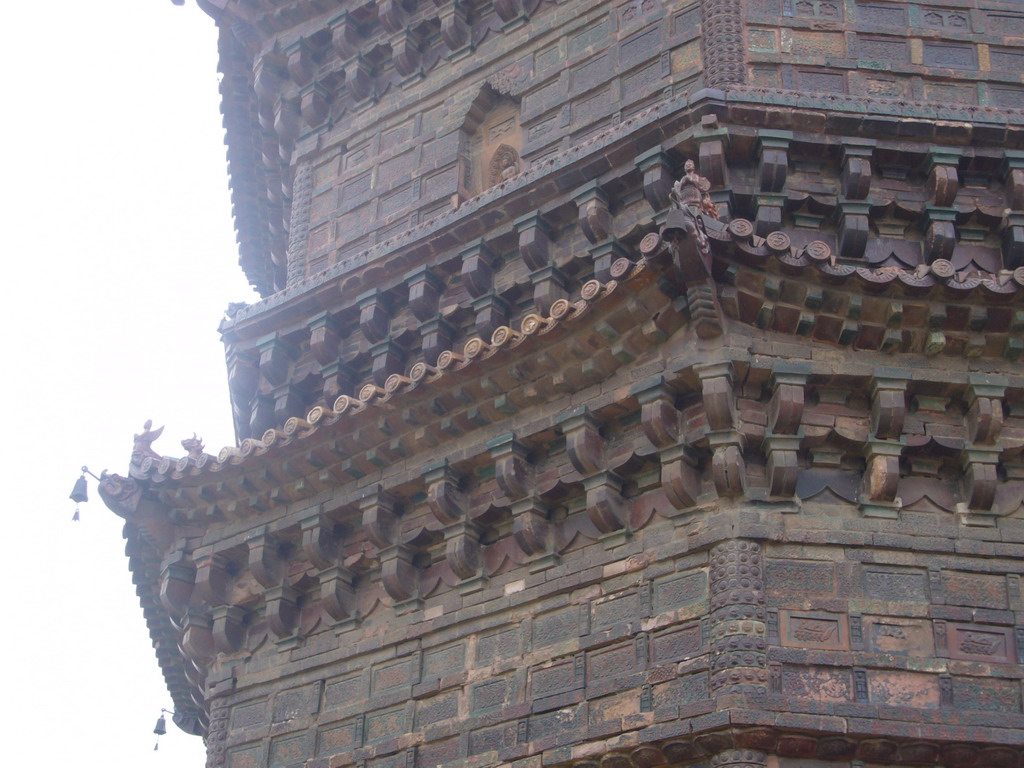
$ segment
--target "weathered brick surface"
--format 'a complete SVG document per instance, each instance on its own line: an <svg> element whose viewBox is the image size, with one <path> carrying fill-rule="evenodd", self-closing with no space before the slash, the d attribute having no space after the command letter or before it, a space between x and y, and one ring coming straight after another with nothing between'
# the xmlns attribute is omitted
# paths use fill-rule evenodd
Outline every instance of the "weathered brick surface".
<svg viewBox="0 0 1024 768"><path fill-rule="evenodd" d="M449 764L481 754L510 755L537 750L557 761L563 745L581 744L627 732L641 739L657 713L694 716L713 702L711 642L743 636L741 623L759 624L758 615L693 622L709 612L706 569L695 565L686 545L686 529L659 522L638 533L639 540L661 541L660 546L641 546L643 560L624 560L595 542L581 550L593 567L591 578L562 587L565 577L554 572L528 586L517 570L497 579L488 589L517 596L516 608L500 600L483 614L466 598L443 632L417 614L367 616L359 628L340 635L338 645L314 666L272 648L255 654L272 654L271 674L235 677L241 700L232 709L231 727L243 740L234 751L238 760L256 760L253 736L265 742L269 764L282 764L303 749L305 757L352 755L351 759L404 760L414 744L416 764ZM809 595L822 599L841 590L832 574L843 570L847 555L862 556L863 550L835 545L800 546L778 543L765 552L767 665L781 665L778 683L768 679L762 706L780 712L771 722L778 728L841 734L849 729L899 740L907 733L900 722L949 722L954 712L993 729L1023 720L1014 627L928 619L931 607L944 617L952 606L934 603L928 581L928 555L915 554L913 548L877 550L873 560L902 562L903 566L868 566L852 596L863 594L885 614L853 614L848 600L835 596L831 611L805 609ZM273 695L273 722L306 717L300 733L273 735L265 700L245 701L261 691L272 691L288 679L300 684ZM425 698L374 709L388 691L409 691L431 679L442 688ZM782 755L818 754L822 743L773 740ZM804 518L768 513L767 521L795 531L809 524ZM971 600L979 604L1002 605L1006 590L980 591ZM353 653L345 636L356 631L366 651ZM314 706L309 692L322 691L322 706ZM744 515L739 508L723 514L738 522ZM817 574L812 591L805 590L809 573ZM895 523L874 523L881 531Z"/></svg>
<svg viewBox="0 0 1024 768"><path fill-rule="evenodd" d="M1018 112L1021 12L998 2L918 3L781 0L598 3L497 0L462 19L463 4L381 2L331 18L305 1L269 15L251 3L245 29L281 43L245 53L225 42L227 94L254 70L249 119L265 161L236 177L247 269L261 263L276 294L223 325L240 444L212 457L192 445L181 461L156 455L149 430L137 438L130 478L105 478L104 496L128 521L129 551L164 669L195 731L208 733L211 767L491 768L818 765L820 761L1011 768L1021 761L1024 614L1019 575L1024 546L1024 390L1019 293L1024 286L1024 120ZM232 159L240 154L234 114L227 116Z"/></svg>

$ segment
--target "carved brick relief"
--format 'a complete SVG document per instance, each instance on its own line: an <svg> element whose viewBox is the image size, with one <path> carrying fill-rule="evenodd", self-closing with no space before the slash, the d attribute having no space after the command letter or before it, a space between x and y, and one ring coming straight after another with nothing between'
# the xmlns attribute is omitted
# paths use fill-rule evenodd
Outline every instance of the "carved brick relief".
<svg viewBox="0 0 1024 768"><path fill-rule="evenodd" d="M524 170L521 154L523 141L519 103L511 98L498 93L491 85L485 85L471 107L463 126L463 148L461 155L460 194L465 198L469 198L516 176Z"/></svg>
<svg viewBox="0 0 1024 768"><path fill-rule="evenodd" d="M928 28L947 29L958 31L970 31L970 14L964 10L953 10L937 8L923 8L920 13L921 25Z"/></svg>
<svg viewBox="0 0 1024 768"><path fill-rule="evenodd" d="M839 21L843 20L843 4L837 0L783 0L783 11L784 15L800 17L825 19Z"/></svg>
<svg viewBox="0 0 1024 768"><path fill-rule="evenodd" d="M263 747L261 743L257 743L230 748L227 752L227 764L232 768L261 768L265 763L265 759L263 753Z"/></svg>
<svg viewBox="0 0 1024 768"><path fill-rule="evenodd" d="M780 611L782 645L798 647L839 650L849 648L846 616L841 614L832 615L820 613L809 613L790 611Z"/></svg>
<svg viewBox="0 0 1024 768"><path fill-rule="evenodd" d="M854 700L849 670L822 666L784 665L782 671L781 692L787 696L804 697L823 702L844 702Z"/></svg>
<svg viewBox="0 0 1024 768"><path fill-rule="evenodd" d="M998 30L1004 35L1014 37L1024 37L1024 14L1006 13L988 13L986 20L986 28L994 30Z"/></svg>
<svg viewBox="0 0 1024 768"><path fill-rule="evenodd" d="M889 27L900 29L907 27L907 12L905 7L896 4L863 2L858 0L857 5L857 20L861 25L883 27Z"/></svg>
<svg viewBox="0 0 1024 768"><path fill-rule="evenodd" d="M947 650L950 658L997 663L1014 663L1016 659L1013 630L1006 627L949 624L947 628Z"/></svg>
<svg viewBox="0 0 1024 768"><path fill-rule="evenodd" d="M924 620L888 617L866 617L865 622L867 626L865 631L868 649L874 652L901 655L931 655L933 651L932 631Z"/></svg>
<svg viewBox="0 0 1024 768"><path fill-rule="evenodd" d="M705 0L701 4L701 23L703 28L702 47L707 84L712 87L726 87L733 84L744 84L745 78L742 5L740 0Z"/></svg>
<svg viewBox="0 0 1024 768"><path fill-rule="evenodd" d="M924 43L924 65L933 67L974 70L978 68L977 52L975 46L970 44L938 43Z"/></svg>
<svg viewBox="0 0 1024 768"><path fill-rule="evenodd" d="M755 542L734 539L712 548L710 577L711 605L712 669L711 685L712 691L735 693L764 691L768 682L765 648L765 599L761 545Z"/></svg>

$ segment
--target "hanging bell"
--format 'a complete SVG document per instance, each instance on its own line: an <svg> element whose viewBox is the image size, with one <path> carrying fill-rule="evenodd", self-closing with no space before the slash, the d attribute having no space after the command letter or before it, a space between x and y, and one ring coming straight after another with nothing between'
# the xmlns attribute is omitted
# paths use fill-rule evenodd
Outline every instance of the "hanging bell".
<svg viewBox="0 0 1024 768"><path fill-rule="evenodd" d="M77 504L83 503L88 501L87 482L84 472L76 482L69 498Z"/></svg>
<svg viewBox="0 0 1024 768"><path fill-rule="evenodd" d="M158 751L159 747L159 740L160 736L165 735L167 731L166 726L166 720L163 713L168 710L162 710L157 721L153 732L156 734L157 738L154 747L154 751Z"/></svg>
<svg viewBox="0 0 1024 768"><path fill-rule="evenodd" d="M88 501L87 482L83 467L83 473L76 482L69 498L75 502L76 506L72 521L76 522L80 520L80 513L78 505Z"/></svg>

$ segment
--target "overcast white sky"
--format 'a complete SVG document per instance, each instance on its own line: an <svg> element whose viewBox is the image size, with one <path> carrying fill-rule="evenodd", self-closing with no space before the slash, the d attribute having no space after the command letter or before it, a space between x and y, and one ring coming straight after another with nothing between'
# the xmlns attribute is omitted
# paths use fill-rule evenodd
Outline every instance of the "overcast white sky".
<svg viewBox="0 0 1024 768"><path fill-rule="evenodd" d="M4 285L0 307L2 474L5 554L0 561L2 612L0 650L6 665L0 719L2 765L39 765L56 758L83 766L201 768L206 757L202 742L172 727L154 753L152 728L161 707L171 707L128 573L119 519L105 508L92 481L80 523L71 523L74 505L67 497L82 465L125 473L134 434L148 417L167 428L155 448L164 455L181 456L180 440L197 430L212 454L233 440L222 350L216 328L228 301L254 301L237 263L220 118L214 22L192 3L179 8L167 0L34 0L5 6L6 40L0 51L5 90L0 125Z"/></svg>

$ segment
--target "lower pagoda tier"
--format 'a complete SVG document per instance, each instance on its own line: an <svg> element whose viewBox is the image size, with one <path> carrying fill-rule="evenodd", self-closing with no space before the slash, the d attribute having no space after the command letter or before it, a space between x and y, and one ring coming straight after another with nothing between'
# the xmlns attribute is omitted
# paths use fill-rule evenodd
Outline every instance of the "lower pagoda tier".
<svg viewBox="0 0 1024 768"><path fill-rule="evenodd" d="M526 501L501 507L481 500L516 461L506 458L477 491L442 480L427 485L421 511L408 499L401 514L381 490L359 498L355 518L328 499L256 528L236 523L218 543L172 553L164 561L152 617L166 610L161 655L176 664L216 765L589 766L636 766L800 760L861 761L876 765L1020 766L1023 631L1019 567L1024 530L1019 507L989 525L975 525L907 480L898 516L873 517L844 496L858 496L837 466L826 483L799 477L796 499L704 498L682 515L651 471L620 482L625 498L614 497L605 476L588 507L563 490L578 481L544 481L559 472L521 463L511 476L535 475ZM152 548L152 507L143 499L127 529L134 553ZM462 511L463 520L438 525L433 506ZM621 524L603 532L594 519L602 508Z"/></svg>
<svg viewBox="0 0 1024 768"><path fill-rule="evenodd" d="M924 354L844 353L816 341L799 345L779 331L756 331L725 314L722 334L704 340L635 265L620 285L603 285L563 328L549 326L550 380L584 381L568 408L557 390L543 388L529 408L443 440L447 424L466 425L473 405L430 418L430 405L457 395L426 378L363 401L348 398L220 455L170 460L153 455L145 433L138 442L132 478L106 477L100 490L125 519L133 568L180 718L207 738L213 766L542 765L782 764L789 760L856 760L878 765L1020 765L1024 628L1019 566L1024 553L1024 378L1006 361L973 372L965 359L935 372ZM641 306L658 313L662 329L623 337L638 363L618 367L588 346L603 328L625 327ZM495 345L493 358L480 361L474 387L534 364L533 338L523 331L515 348Z"/></svg>

